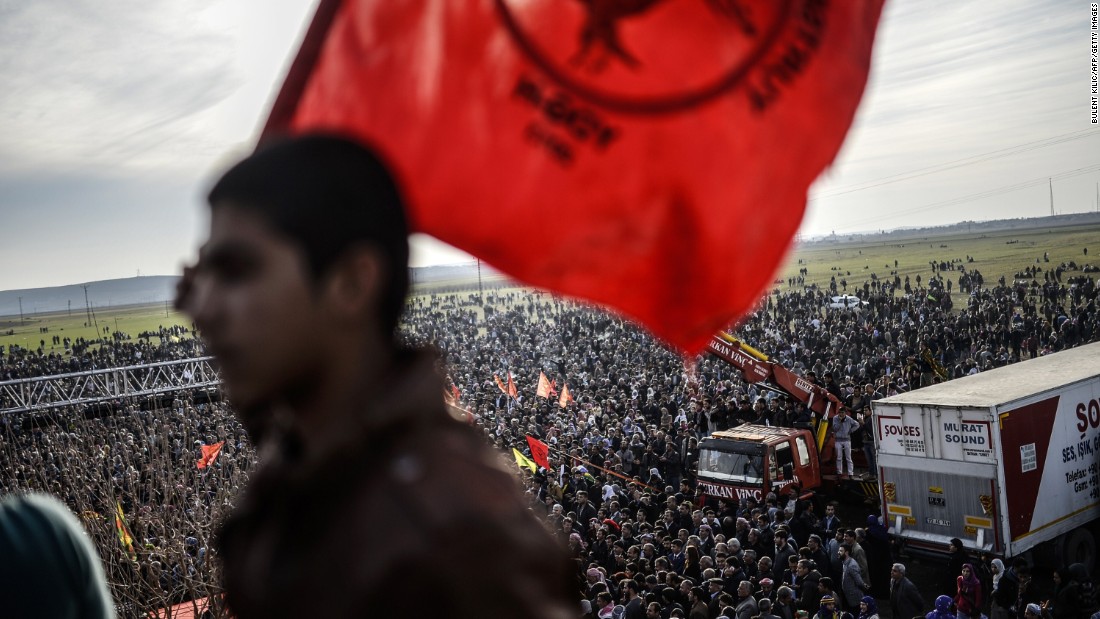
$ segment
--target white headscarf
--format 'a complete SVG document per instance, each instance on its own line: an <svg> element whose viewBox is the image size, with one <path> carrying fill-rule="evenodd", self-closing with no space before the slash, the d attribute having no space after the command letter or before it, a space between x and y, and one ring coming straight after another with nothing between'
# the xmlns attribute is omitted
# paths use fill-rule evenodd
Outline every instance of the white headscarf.
<svg viewBox="0 0 1100 619"><path fill-rule="evenodd" d="M993 591L996 591L1000 580L1004 573L1005 567L1001 559L995 558L990 562L996 569L996 570L993 576Z"/></svg>

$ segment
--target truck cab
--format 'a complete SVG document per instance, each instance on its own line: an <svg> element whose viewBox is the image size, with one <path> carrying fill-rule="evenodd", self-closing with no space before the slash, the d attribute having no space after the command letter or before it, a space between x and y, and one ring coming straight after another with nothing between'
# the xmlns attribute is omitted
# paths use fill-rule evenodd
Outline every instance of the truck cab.
<svg viewBox="0 0 1100 619"><path fill-rule="evenodd" d="M822 480L816 446L809 431L804 429L745 424L729 430L717 431L699 443L698 486L701 493L712 498L737 501L751 497L761 502L770 491L780 495L820 487Z"/></svg>

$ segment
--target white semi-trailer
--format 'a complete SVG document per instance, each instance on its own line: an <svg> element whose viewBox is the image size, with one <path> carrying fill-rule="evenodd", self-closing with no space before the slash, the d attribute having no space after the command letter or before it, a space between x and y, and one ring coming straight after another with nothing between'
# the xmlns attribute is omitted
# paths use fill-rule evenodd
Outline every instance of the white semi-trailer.
<svg viewBox="0 0 1100 619"><path fill-rule="evenodd" d="M904 552L945 553L951 538L960 538L967 549L1008 557L1049 550L1054 555L1045 559L1067 564L1079 561L1092 569L1096 552L1097 521L1100 516L1100 343L1095 343L886 398L874 403L880 499L884 518Z"/></svg>

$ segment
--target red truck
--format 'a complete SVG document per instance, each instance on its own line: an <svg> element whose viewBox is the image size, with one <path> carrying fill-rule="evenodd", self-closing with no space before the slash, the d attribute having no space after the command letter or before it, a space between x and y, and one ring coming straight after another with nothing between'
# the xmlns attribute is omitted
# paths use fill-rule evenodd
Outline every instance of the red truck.
<svg viewBox="0 0 1100 619"><path fill-rule="evenodd" d="M832 434L828 432L829 422L843 404L824 388L769 360L765 355L723 332L711 339L708 351L739 369L747 382L756 383L806 405L813 413L813 421L805 427L787 428L747 424L728 430L715 432L699 443L698 488L705 498L736 500L751 497L760 502L770 491L780 495L797 491L804 496L822 488L830 496L871 500L878 499L878 485L875 479L839 479L836 473ZM863 455L856 452L853 456L858 461Z"/></svg>

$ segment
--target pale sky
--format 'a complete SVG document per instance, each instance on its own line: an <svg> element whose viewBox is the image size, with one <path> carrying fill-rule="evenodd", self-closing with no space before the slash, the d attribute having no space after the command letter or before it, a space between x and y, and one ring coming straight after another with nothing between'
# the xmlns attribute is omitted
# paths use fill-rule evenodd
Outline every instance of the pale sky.
<svg viewBox="0 0 1100 619"><path fill-rule="evenodd" d="M315 6L315 0L178 0L174 2L58 0L0 1L0 290L42 287L145 274L175 274L195 252L206 227L204 193L218 173L249 150ZM1100 179L1100 126L1090 124L1090 2L1059 0L1000 0L995 3L952 0L888 0L879 30L870 82L855 122L838 159L813 188L802 234L806 236L1050 214L1048 178L1052 178L1056 212L1095 211L1096 186ZM413 259L416 266L470 258L417 241Z"/></svg>

